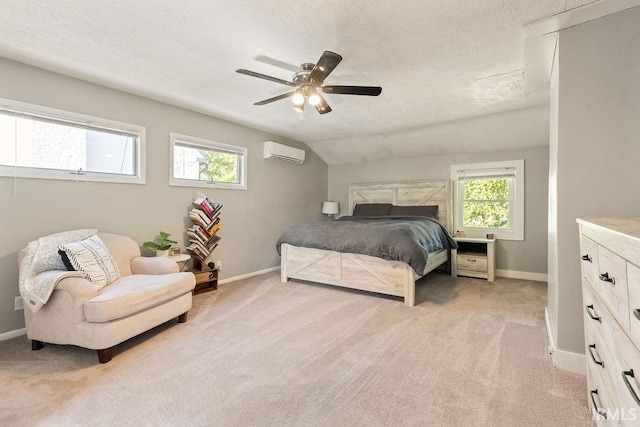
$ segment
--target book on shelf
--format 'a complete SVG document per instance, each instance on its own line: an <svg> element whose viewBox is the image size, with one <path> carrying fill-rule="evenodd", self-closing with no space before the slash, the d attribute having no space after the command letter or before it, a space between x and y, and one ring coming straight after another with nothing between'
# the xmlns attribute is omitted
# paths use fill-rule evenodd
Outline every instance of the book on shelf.
<svg viewBox="0 0 640 427"><path fill-rule="evenodd" d="M202 254L196 250L191 248L187 248L190 252L193 258L201 264L205 262L206 256Z"/></svg>
<svg viewBox="0 0 640 427"><path fill-rule="evenodd" d="M206 196L200 195L193 201L193 205L198 209L200 209L204 211L207 215L211 215L213 211L213 209L208 200Z"/></svg>
<svg viewBox="0 0 640 427"><path fill-rule="evenodd" d="M202 241L206 241L210 239L211 235L203 228L199 225L195 225L187 229L188 234L189 232L201 239Z"/></svg>
<svg viewBox="0 0 640 427"><path fill-rule="evenodd" d="M201 254L208 255L209 251L202 243L195 239L190 239L189 242L190 242L190 246L199 251L197 252L203 253Z"/></svg>
<svg viewBox="0 0 640 427"><path fill-rule="evenodd" d="M187 230L187 233L190 238L190 242L199 243L205 250L210 251L221 239L220 237L215 235L208 239L205 239L193 232Z"/></svg>
<svg viewBox="0 0 640 427"><path fill-rule="evenodd" d="M202 193L198 193L198 195L193 202L193 204L197 209L202 211L206 213L209 218L213 217L223 207L222 203L212 202Z"/></svg>
<svg viewBox="0 0 640 427"><path fill-rule="evenodd" d="M206 228L207 224L197 213L190 211L188 215L192 222Z"/></svg>

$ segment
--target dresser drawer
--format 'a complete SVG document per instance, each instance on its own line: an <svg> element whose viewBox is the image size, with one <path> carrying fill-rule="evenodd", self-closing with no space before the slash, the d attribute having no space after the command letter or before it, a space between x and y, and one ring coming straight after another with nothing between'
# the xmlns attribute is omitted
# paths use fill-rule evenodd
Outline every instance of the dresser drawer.
<svg viewBox="0 0 640 427"><path fill-rule="evenodd" d="M605 348L610 348L615 345L615 333L614 328L618 327L613 316L599 297L595 293L590 286L585 283L583 285L583 299L585 331L585 343L587 346L591 344L597 344L597 353L603 353ZM589 366L593 362L588 346L586 353Z"/></svg>
<svg viewBox="0 0 640 427"><path fill-rule="evenodd" d="M457 258L458 266L458 270L463 270L481 272L488 272L488 264L487 257L485 256L468 255L464 254L458 254Z"/></svg>
<svg viewBox="0 0 640 427"><path fill-rule="evenodd" d="M598 244L593 240L581 234L581 254L582 271L583 277L588 278L592 284L596 284L598 280Z"/></svg>
<svg viewBox="0 0 640 427"><path fill-rule="evenodd" d="M626 261L611 251L599 245L598 250L598 269L599 273L597 281L593 283L594 287L611 310L612 313L625 329L629 329L629 307L626 271Z"/></svg>
<svg viewBox="0 0 640 427"><path fill-rule="evenodd" d="M627 263L627 281L629 300L629 319L630 325L629 329L631 338L634 342L636 346L640 347L640 267L628 262Z"/></svg>
<svg viewBox="0 0 640 427"><path fill-rule="evenodd" d="M587 378L588 404L593 418L598 426L605 426L616 425L618 424L612 423L613 416L611 409L613 406L612 397L609 393L609 387L604 384L602 377L588 372Z"/></svg>

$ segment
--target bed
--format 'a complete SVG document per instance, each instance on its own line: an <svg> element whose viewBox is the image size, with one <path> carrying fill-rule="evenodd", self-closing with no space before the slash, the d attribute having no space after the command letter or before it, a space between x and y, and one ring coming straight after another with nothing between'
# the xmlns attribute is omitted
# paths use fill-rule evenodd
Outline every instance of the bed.
<svg viewBox="0 0 640 427"><path fill-rule="evenodd" d="M442 265L447 263L450 258L450 249L441 249L429 252L424 269L418 273L409 264L399 261L393 261L374 256L292 245L283 241L278 241L281 257L281 281L286 282L290 279L297 279L403 297L406 306L415 306L415 281ZM364 204L378 204L389 203L395 206L437 206L438 220L445 229L451 230L450 181L422 181L407 183L362 184L349 186L349 214L353 213L355 205Z"/></svg>

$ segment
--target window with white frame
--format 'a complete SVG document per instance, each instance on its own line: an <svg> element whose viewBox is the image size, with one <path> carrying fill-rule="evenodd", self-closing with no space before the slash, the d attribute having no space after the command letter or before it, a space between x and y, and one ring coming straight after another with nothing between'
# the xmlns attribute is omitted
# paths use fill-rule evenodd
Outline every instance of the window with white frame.
<svg viewBox="0 0 640 427"><path fill-rule="evenodd" d="M170 185L197 187L209 187L233 189L247 189L247 182L247 148L175 133L170 133L171 147L171 170Z"/></svg>
<svg viewBox="0 0 640 427"><path fill-rule="evenodd" d="M133 125L58 110L5 100L0 100L0 176L86 181L137 183L145 183L144 158L144 142L145 128Z"/></svg>
<svg viewBox="0 0 640 427"><path fill-rule="evenodd" d="M524 160L507 161L467 164L451 165L451 178L454 184L454 230L464 231L466 237L483 237L488 233L492 233L497 239L512 240L524 240Z"/></svg>

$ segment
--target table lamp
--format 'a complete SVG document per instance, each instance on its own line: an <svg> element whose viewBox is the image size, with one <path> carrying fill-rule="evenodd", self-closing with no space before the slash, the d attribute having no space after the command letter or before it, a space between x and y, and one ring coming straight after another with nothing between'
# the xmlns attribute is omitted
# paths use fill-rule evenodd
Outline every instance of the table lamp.
<svg viewBox="0 0 640 427"><path fill-rule="evenodd" d="M334 220L336 215L339 213L339 206L338 202L326 201L324 201L322 209L322 213L328 215L328 220Z"/></svg>

